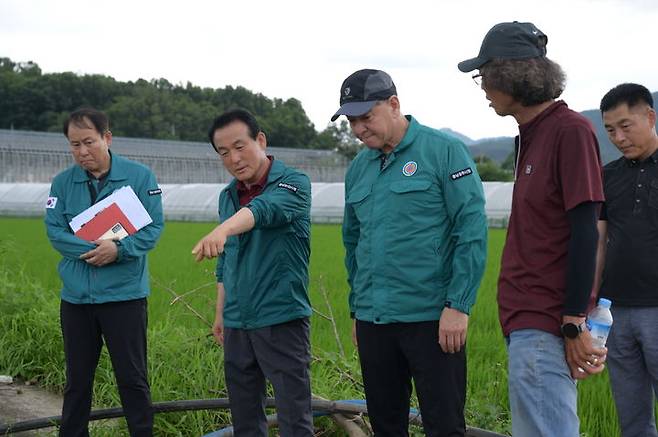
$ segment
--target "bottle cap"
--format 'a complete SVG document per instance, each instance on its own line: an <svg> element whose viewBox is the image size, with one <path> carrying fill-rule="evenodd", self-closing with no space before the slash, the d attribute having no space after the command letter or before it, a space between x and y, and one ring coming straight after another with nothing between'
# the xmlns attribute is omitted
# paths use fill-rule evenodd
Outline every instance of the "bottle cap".
<svg viewBox="0 0 658 437"><path fill-rule="evenodd" d="M603 307L606 308L610 308L611 306L611 301L608 299L604 298L600 298L598 302L598 305Z"/></svg>

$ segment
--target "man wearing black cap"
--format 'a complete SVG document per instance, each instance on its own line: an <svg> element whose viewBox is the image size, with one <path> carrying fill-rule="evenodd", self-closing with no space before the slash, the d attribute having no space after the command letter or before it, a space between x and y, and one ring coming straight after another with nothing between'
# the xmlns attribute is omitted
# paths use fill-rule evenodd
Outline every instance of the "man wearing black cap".
<svg viewBox="0 0 658 437"><path fill-rule="evenodd" d="M396 89L388 73L376 70L360 70L349 76L340 87L340 108L331 120L345 114L354 133L367 147L355 157L346 174L343 234L350 291L349 304L353 316L369 415L375 436L408 436L408 417L412 377L415 383L426 436L463 436L465 431L464 409L466 380L465 346L468 318L484 269L487 233L482 185L474 164L465 147L459 140L418 123L413 117L402 115Z"/></svg>
<svg viewBox="0 0 658 437"><path fill-rule="evenodd" d="M508 365L509 393L514 436L579 436L579 422L576 409L576 387L574 381L602 371L606 350L592 348L589 330L583 329L593 280L598 233L596 226L599 206L603 199L599 150L595 134L589 122L558 99L564 88L565 76L560 66L546 57L547 36L531 23L509 22L495 25L485 36L477 57L459 63L458 68L463 72L480 69L473 77L480 85L495 112L501 116L511 115L518 121L520 134L516 138L515 183L507 238L502 258L498 289L499 316L508 347Z"/></svg>

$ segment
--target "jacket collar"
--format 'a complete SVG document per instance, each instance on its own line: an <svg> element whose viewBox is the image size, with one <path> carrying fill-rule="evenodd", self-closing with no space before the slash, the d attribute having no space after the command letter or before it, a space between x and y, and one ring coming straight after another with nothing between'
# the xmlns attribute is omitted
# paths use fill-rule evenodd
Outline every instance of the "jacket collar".
<svg viewBox="0 0 658 437"><path fill-rule="evenodd" d="M283 175L286 168L282 161L274 159L274 157L272 157L270 170L269 171L266 184L263 188L267 187L269 185L277 180ZM230 182L224 189L224 191L229 191L237 195L237 184L238 180L234 177Z"/></svg>
<svg viewBox="0 0 658 437"><path fill-rule="evenodd" d="M125 164L125 159L120 156L109 151L111 160L110 170L107 176L107 181L119 181L128 179L128 173ZM88 181L89 177L86 171L80 165L76 165L73 170L73 182L78 183L84 183Z"/></svg>
<svg viewBox="0 0 658 437"><path fill-rule="evenodd" d="M415 139L418 133L419 128L419 124L413 116L409 115L405 115L405 117L409 122L406 132L399 144L390 152L394 156L400 153L411 145ZM377 149L369 149L366 153L369 160L379 159L382 154L381 150Z"/></svg>

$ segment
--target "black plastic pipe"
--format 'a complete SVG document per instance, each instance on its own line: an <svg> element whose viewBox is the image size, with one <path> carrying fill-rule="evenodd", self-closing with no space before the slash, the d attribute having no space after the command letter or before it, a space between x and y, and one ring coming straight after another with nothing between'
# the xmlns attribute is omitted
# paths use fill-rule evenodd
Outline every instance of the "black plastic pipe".
<svg viewBox="0 0 658 437"><path fill-rule="evenodd" d="M153 403L152 407L154 414L172 412L201 410L228 409L230 405L228 398L170 401ZM61 416L52 416L8 424L0 424L0 435L8 435L14 433L56 426L61 422ZM333 401L312 399L312 410L333 413L358 414L368 414L366 405L345 401ZM123 417L123 408L110 408L109 409L95 410L90 413L90 421ZM466 437L505 437L503 435L473 427L467 427ZM267 398L265 406L269 408L275 408L274 398Z"/></svg>

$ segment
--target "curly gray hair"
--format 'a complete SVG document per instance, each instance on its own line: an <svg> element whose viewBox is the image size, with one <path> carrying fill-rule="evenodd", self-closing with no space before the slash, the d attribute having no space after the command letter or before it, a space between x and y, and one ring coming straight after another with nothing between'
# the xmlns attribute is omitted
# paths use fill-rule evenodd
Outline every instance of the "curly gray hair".
<svg viewBox="0 0 658 437"><path fill-rule="evenodd" d="M559 64L545 57L537 57L528 59L495 59L487 63L480 68L484 88L494 89L509 95L519 102L524 106L533 106L559 97L565 89L566 76Z"/></svg>

